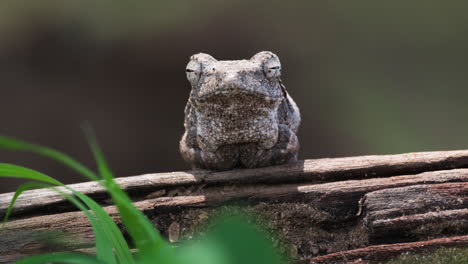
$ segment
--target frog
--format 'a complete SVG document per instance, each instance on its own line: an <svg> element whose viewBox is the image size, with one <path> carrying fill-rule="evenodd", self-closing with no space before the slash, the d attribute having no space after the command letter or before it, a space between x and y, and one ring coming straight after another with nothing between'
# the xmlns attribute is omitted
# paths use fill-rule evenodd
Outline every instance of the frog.
<svg viewBox="0 0 468 264"><path fill-rule="evenodd" d="M186 76L190 84L191 88L185 110L184 126L185 130L179 145L180 152L184 160L189 163L192 169L201 169L221 171L243 168L249 169L279 165L296 162L300 147L297 135L301 120L299 108L286 89L280 78L282 69L279 57L271 51L261 51L249 59L239 60L218 60L206 53L199 53L191 56L186 67Z"/></svg>

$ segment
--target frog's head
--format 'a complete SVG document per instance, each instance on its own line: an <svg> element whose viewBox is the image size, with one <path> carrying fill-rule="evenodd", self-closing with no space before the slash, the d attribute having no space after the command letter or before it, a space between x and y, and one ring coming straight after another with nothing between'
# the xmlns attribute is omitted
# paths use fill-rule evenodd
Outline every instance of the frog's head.
<svg viewBox="0 0 468 264"><path fill-rule="evenodd" d="M271 52L263 51L258 53L248 60L219 61L207 54L201 53L192 56L186 68L187 77L192 87L190 99L196 108L203 108L203 106L214 107L228 107L232 110L245 108L246 104L251 107L256 105L266 107L271 109L277 107L284 96L280 80L281 70L281 65L278 56Z"/></svg>

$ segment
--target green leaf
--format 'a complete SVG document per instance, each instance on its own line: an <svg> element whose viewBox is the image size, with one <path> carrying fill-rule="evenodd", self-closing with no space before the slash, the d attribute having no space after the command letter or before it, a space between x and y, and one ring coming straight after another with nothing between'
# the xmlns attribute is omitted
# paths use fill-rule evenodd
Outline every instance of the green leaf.
<svg viewBox="0 0 468 264"><path fill-rule="evenodd" d="M62 195L86 214L92 226L96 239L96 245L99 258L109 263L115 263L114 257L110 241L102 229L108 228L98 222L94 216L89 213L87 208L79 201L74 197L56 188L50 187L50 184L64 186L63 184L48 176L39 172L18 166L9 164L0 164L0 176L13 176L17 178L33 179L41 182L31 182L21 185L16 191L10 203L5 216L4 222L7 220L18 197L25 191L31 189L43 187L48 187L56 191ZM64 187L81 198L86 199L85 195L77 192L68 187ZM90 198L86 201L90 203ZM96 213L100 215L100 212Z"/></svg>
<svg viewBox="0 0 468 264"><path fill-rule="evenodd" d="M86 208L84 204L73 196L63 191L53 187L51 189L59 193L85 213L92 227L93 232L95 236L96 246L97 259L103 261L106 263L112 264L116 263L115 257L113 251L112 243L112 239L108 237L109 231L106 231L107 227L105 224L93 215L89 213L88 208ZM80 199L88 201L92 199L85 195L75 191L67 186L63 186L68 190L72 192L75 196L81 197ZM92 210L95 215L97 213Z"/></svg>
<svg viewBox="0 0 468 264"><path fill-rule="evenodd" d="M72 253L49 253L51 254L46 254L24 258L16 262L16 264L34 264L57 263L66 263L87 264L107 264L106 262L102 262L94 257L82 254Z"/></svg>
<svg viewBox="0 0 468 264"><path fill-rule="evenodd" d="M178 253L176 254L178 259L176 263L178 264L182 264L193 263L195 259L197 263L210 264L225 264L232 263L228 255L224 252L225 250L222 245L219 244L212 240L205 240L201 241L189 241L184 243L177 251Z"/></svg>
<svg viewBox="0 0 468 264"><path fill-rule="evenodd" d="M97 252L108 256L103 258L109 263L112 250L108 245L115 245L117 258L123 263L134 263L132 255L126 242L117 226L106 212L96 203L88 197L66 187L68 189L77 196L80 197L98 218L101 222L106 223L98 227L98 223L93 220L94 216L87 215L94 229L98 230L96 236ZM94 180L98 179L97 175L67 155L52 149L5 137L0 137L0 148L4 148L12 150L27 151L35 153L57 160L88 177ZM0 164L0 176L6 176L18 178L25 178L62 186L63 184L48 176L38 172L19 166L8 164ZM25 186L19 190L11 204L8 215L11 213L11 208L19 195L31 186ZM101 239L102 235L106 235L107 239ZM87 210L83 205L80 210ZM73 197L67 195L67 199L72 199ZM98 248L104 248L101 250Z"/></svg>
<svg viewBox="0 0 468 264"><path fill-rule="evenodd" d="M24 184L23 184L19 187L17 189L8 207L4 217L3 224L3 225L7 222L10 215L13 207L18 197L25 191L33 189L48 187L50 187L50 185L34 182L28 182Z"/></svg>
<svg viewBox="0 0 468 264"><path fill-rule="evenodd" d="M103 230L115 249L115 254L116 252L118 262L121 263L130 264L135 263L132 254L128 245L126 241L121 232L113 220L102 207L89 197L78 192L74 194L79 197L93 212L96 216L96 217L104 227Z"/></svg>
<svg viewBox="0 0 468 264"><path fill-rule="evenodd" d="M91 205L93 212L102 218L97 218L102 221L97 221L95 216L91 215L86 207L77 199L61 190L42 183L31 182L22 185L17 189L8 209L7 214L5 217L5 222L9 214L10 210L21 193L29 189L47 187L59 193L85 213L91 224L95 237L96 243L97 259L109 264L116 263L112 247L112 236L110 239L107 230L112 228L112 225L104 224L102 220L103 218L101 213L95 206L99 207L103 211L93 200L86 196L67 187L66 188L85 201L86 205ZM133 263L133 260L128 262L120 262L123 263ZM111 223L115 226L115 223Z"/></svg>
<svg viewBox="0 0 468 264"><path fill-rule="evenodd" d="M66 186L65 188L78 197L93 211L94 215L89 214L86 207L72 196L58 189L53 189L59 192L79 208L86 213L95 233L98 258L108 263L115 263L112 247L114 247L117 258L120 263L134 263L133 257L127 244L122 234L113 220L95 201L83 194L77 192ZM0 148L22 151L29 151L35 153L57 160L88 177L94 180L98 179L97 175L67 155L52 149L5 137L0 137ZM62 186L63 184L48 176L33 170L18 166L9 164L0 164L0 176L5 176L19 178L31 179L55 185ZM44 187L48 187L48 185L41 185L38 183L29 183L20 187L16 192L7 212L5 220L7 219L16 200L21 193L29 189L39 186Z"/></svg>
<svg viewBox="0 0 468 264"><path fill-rule="evenodd" d="M48 183L52 185L63 185L62 183L58 181L51 177L36 171L23 167L11 164L1 163L0 164L0 177L10 177L26 179L39 181L41 182Z"/></svg>
<svg viewBox="0 0 468 264"><path fill-rule="evenodd" d="M22 151L35 153L55 160L69 167L88 178L95 181L99 180L95 173L83 165L72 158L68 155L51 148L46 147L18 140L10 137L0 136L0 148L17 151Z"/></svg>
<svg viewBox="0 0 468 264"><path fill-rule="evenodd" d="M159 258L171 258L172 249L166 241L161 237L159 233L154 227L149 219L140 211L135 207L127 194L114 182L112 173L109 168L99 147L95 136L91 128L86 127L85 130L90 146L95 158L100 174L105 182L105 186L111 195L113 200L117 207L123 223L132 238L138 250L138 254L139 260L144 262L149 261L163 263L159 261Z"/></svg>
<svg viewBox="0 0 468 264"><path fill-rule="evenodd" d="M183 245L178 249L177 254L181 260L177 263L187 263L191 259L203 259L204 261L199 263L220 264L276 264L285 263L285 261L273 246L272 241L268 239L268 235L256 226L250 223L248 218L242 216L220 217L215 223L212 229L207 232L206 237L195 242L189 242Z"/></svg>

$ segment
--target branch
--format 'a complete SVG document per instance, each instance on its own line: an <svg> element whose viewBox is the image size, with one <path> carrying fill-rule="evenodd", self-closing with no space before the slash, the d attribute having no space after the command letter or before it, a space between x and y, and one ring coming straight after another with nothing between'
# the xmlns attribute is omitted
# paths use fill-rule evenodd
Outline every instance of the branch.
<svg viewBox="0 0 468 264"><path fill-rule="evenodd" d="M365 195L364 209L366 216L364 220L368 228L372 230L371 234L374 239L379 238L380 243L389 242L385 239L394 239L397 237L417 237L421 238L443 234L455 234L464 230L468 230L468 182L460 182L458 183L450 183L417 185L398 188L386 189L369 193Z"/></svg>
<svg viewBox="0 0 468 264"><path fill-rule="evenodd" d="M147 194L152 191L164 188L168 189L183 186L204 184L209 185L215 185L235 183L240 184L268 184L291 183L316 183L391 176L420 173L418 172L468 167L468 150L455 151L424 152L393 155L367 156L340 158L332 158L300 161L294 164L254 169L244 169L221 172L196 171L147 174L139 176L117 178L116 180L122 188L138 199L139 194ZM18 200L12 213L17 215L65 202L64 198L53 191L40 189L25 192ZM71 184L70 187L80 192L90 195L98 201L102 201L108 198L102 187L97 182L87 182L76 184ZM5 212L14 193L0 194L0 212ZM53 212L69 210L69 205L61 208L54 208Z"/></svg>
<svg viewBox="0 0 468 264"><path fill-rule="evenodd" d="M397 176L392 177L345 181L317 184L246 185L202 189L200 195L172 197L163 197L135 202L136 207L148 215L152 215L156 213L160 215L168 214L173 215L195 207L199 210L222 205L229 201L238 200L246 202L250 205L261 204L271 205L271 210L278 214L278 209L273 205L280 203L288 204L290 208L294 204L300 205L307 204L329 212L332 222L338 222L355 218L358 210L358 202L366 193L383 189L413 185L448 182L468 182L468 169L458 169L456 170L427 172L415 175ZM28 247L24 247L19 243L12 243L14 237L26 230L30 232L49 229L63 231L77 236L75 244L70 242L69 248L78 248L83 246L82 240L88 240L94 236L87 220L82 212L65 213L27 218L8 222L4 229L0 241L0 255L12 261L20 254L31 254L31 248L38 249L37 242L32 235L25 236L21 239L27 238ZM186 226L182 225L180 229L193 230L196 223L200 223L198 216L188 215ZM296 221L287 221L288 229L293 230L299 225L307 225L311 223L303 223L303 218ZM120 222L115 206L109 206L104 209L118 222ZM168 233L167 226L157 226L161 233ZM303 237L302 239L306 241L311 238ZM302 210L303 207L298 206L298 210Z"/></svg>
<svg viewBox="0 0 468 264"><path fill-rule="evenodd" d="M355 261L360 261L354 263L361 263L367 261L380 261L387 260L392 257L394 257L407 252L415 253L430 250L434 250L443 247L464 247L468 246L468 236L458 236L456 237L443 238L426 241L407 243L403 243L379 245L363 248L340 252L330 254L313 258L307 263L314 264L330 264L351 263Z"/></svg>

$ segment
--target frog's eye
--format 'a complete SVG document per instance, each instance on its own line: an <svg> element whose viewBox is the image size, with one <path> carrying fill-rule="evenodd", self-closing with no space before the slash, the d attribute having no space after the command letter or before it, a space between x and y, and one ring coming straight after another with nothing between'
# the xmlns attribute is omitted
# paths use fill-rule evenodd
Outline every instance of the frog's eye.
<svg viewBox="0 0 468 264"><path fill-rule="evenodd" d="M187 78L192 85L194 85L198 83L201 73L201 64L198 62L193 60L189 62L186 68L186 74Z"/></svg>
<svg viewBox="0 0 468 264"><path fill-rule="evenodd" d="M271 52L267 51L263 51L254 55L254 56L249 60L258 62L262 65L264 74L265 74L266 78L271 80L279 78L281 75L281 64L279 59L277 55Z"/></svg>
<svg viewBox="0 0 468 264"><path fill-rule="evenodd" d="M265 64L264 69L265 76L269 79L277 78L281 76L281 66L279 65L272 66L272 65Z"/></svg>
<svg viewBox="0 0 468 264"><path fill-rule="evenodd" d="M279 64L279 60L271 59L272 60L268 60L264 65L264 70L265 76L269 79L279 78L281 75L281 65Z"/></svg>

